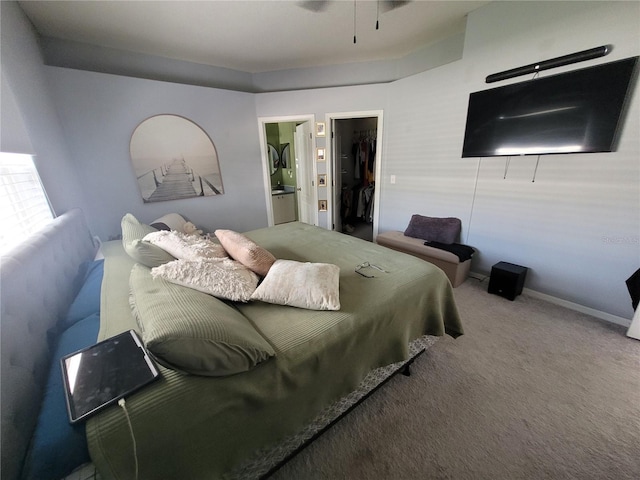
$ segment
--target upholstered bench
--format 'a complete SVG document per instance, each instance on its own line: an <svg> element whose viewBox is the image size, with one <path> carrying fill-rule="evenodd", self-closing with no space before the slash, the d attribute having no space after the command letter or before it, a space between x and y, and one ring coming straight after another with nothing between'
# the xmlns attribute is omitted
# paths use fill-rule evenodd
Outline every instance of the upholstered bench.
<svg viewBox="0 0 640 480"><path fill-rule="evenodd" d="M375 242L383 246L418 257L435 265L442 269L449 279L453 287L457 287L466 280L471 266L471 258L461 263L458 256L453 253L437 248L424 245L425 240L416 238L405 236L403 232L397 231L389 231L378 235Z"/></svg>
<svg viewBox="0 0 640 480"><path fill-rule="evenodd" d="M475 251L473 248L455 243L459 240L461 231L461 223L460 219L452 217L443 218L423 216L418 214L413 214L407 228L404 232L396 231L390 231L379 234L376 238L376 243L389 248L415 256L431 263L442 269L449 279L453 287L457 287L466 280L471 266L471 257Z"/></svg>

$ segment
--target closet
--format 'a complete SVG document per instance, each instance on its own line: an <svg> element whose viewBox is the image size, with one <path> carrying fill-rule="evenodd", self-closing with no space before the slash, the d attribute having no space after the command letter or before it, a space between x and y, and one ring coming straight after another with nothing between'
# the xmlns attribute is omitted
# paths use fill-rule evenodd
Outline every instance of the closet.
<svg viewBox="0 0 640 480"><path fill-rule="evenodd" d="M375 181L375 164L377 144L377 117L341 119L335 121L336 193L335 197L336 207L336 217L334 223L334 229L369 241L373 240L373 224Z"/></svg>

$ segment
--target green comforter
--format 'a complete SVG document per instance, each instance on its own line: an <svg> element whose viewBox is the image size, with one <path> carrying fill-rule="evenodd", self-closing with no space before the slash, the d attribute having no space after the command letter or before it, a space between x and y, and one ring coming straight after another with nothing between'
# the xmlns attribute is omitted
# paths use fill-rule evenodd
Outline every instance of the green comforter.
<svg viewBox="0 0 640 480"><path fill-rule="evenodd" d="M408 342L423 335L461 335L462 330L450 283L442 271L427 262L359 239L300 223L290 223L245 234L279 258L303 261L332 263L340 267L340 311L316 311L254 302L236 305L276 351L276 356L247 372L226 377L207 377L189 376L161 367L162 379L128 398L127 405L136 439L140 479L220 479L258 449L267 447L300 430L321 410L354 389L369 371L377 367L408 359ZM87 421L87 435L92 459L104 478L132 479L135 468L132 443L124 412L115 405ZM138 329L129 306L129 274L133 264L122 248L121 241L103 244L105 256L105 275L103 283L100 340L128 329ZM355 266L367 261L386 270L365 269L376 278L366 278L355 272Z"/></svg>

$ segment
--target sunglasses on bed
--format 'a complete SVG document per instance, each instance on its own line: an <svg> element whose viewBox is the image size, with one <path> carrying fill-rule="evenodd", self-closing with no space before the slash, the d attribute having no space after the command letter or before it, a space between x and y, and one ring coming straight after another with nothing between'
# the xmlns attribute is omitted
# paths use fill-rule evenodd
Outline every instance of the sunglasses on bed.
<svg viewBox="0 0 640 480"><path fill-rule="evenodd" d="M390 273L380 267L373 264L370 264L370 262L365 262L355 267L355 272L366 278L375 278L375 275L370 275L362 271L362 269L369 268L373 268L378 270L384 273Z"/></svg>

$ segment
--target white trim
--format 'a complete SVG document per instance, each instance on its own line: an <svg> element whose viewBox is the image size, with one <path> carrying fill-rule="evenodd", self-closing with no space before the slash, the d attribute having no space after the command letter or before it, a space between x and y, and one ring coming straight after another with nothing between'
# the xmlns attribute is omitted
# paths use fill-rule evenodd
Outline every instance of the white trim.
<svg viewBox="0 0 640 480"><path fill-rule="evenodd" d="M556 297L533 290L529 288L523 288L523 293L529 296L543 300L553 304L567 308L571 310L586 314L605 321L627 327L631 325L631 320L604 312ZM471 271L468 276L469 278L473 278L482 282L489 279L489 275Z"/></svg>
<svg viewBox="0 0 640 480"><path fill-rule="evenodd" d="M377 117L377 142L375 164L375 178L373 224L373 240L377 237L378 232L380 205L380 193L382 180L381 175L382 168L381 166L383 155L383 110L373 110L369 111L361 111L329 113L325 113L325 123L327 131L327 137L333 143L334 132L332 120L339 119L364 118ZM331 193L328 196L328 222L327 229L332 230L334 210L333 200L334 196L334 169L335 163L333 159L333 144L326 150L327 172L327 184L330 188Z"/></svg>
<svg viewBox="0 0 640 480"><path fill-rule="evenodd" d="M631 325L631 320L604 312L565 300L524 287L523 292L532 297L541 299L560 306L604 320L609 322L627 327Z"/></svg>
<svg viewBox="0 0 640 480"><path fill-rule="evenodd" d="M263 180L268 226L274 226L273 211L272 204L270 172L268 166L268 153L266 149L267 142L266 137L266 124L271 123L310 122L312 135L312 142L315 146L315 115L311 114L305 114L303 115L290 115L263 117L258 117L259 135L261 154L261 159L263 174ZM315 175L317 175L315 163L312 158L314 184L315 186ZM318 213L315 209L315 224L318 225ZM314 191L315 202L317 203L317 192Z"/></svg>
<svg viewBox="0 0 640 480"><path fill-rule="evenodd" d="M267 225L270 227L274 225L271 192L271 187L270 174L268 166L268 154L266 144L265 123L273 123L265 118L259 117L258 119L260 148L261 152L261 161L263 173L263 183L265 198L265 202L267 214Z"/></svg>

